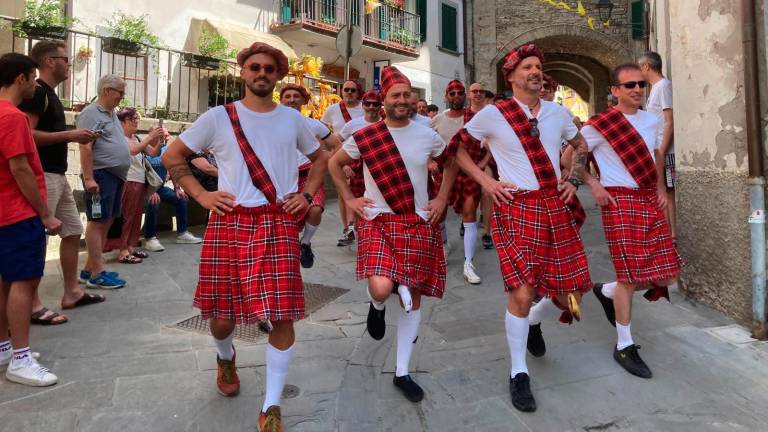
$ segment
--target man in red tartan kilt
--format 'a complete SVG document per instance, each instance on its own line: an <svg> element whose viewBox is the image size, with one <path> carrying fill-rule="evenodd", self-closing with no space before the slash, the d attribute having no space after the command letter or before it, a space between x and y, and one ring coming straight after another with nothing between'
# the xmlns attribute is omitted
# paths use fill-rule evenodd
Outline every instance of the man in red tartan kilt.
<svg viewBox="0 0 768 432"><path fill-rule="evenodd" d="M205 113L173 143L162 158L175 182L212 214L204 236L200 260L199 279L194 298L194 306L200 309L202 319L208 319L218 354L217 389L224 396L237 396L240 386L235 364L235 351L232 341L236 324L250 324L269 319L273 325L266 351L266 385L265 400L258 419L260 431L281 431L280 398L291 361L295 337L293 322L304 317L303 287L299 262L299 241L300 221L321 186L329 157L310 130L304 117L297 111L272 102L272 93L276 83L288 73L288 60L281 51L260 41L239 52L237 59L245 86L245 97L240 101L211 109ZM218 192L207 192L192 175L185 161L187 156L208 149L215 157L219 167ZM304 189L298 190L297 149L306 155L312 163Z"/></svg>
<svg viewBox="0 0 768 432"><path fill-rule="evenodd" d="M312 268L314 263L314 254L311 247L311 241L321 222L325 203L325 190L323 184L314 195L310 207L304 216L302 235L300 241L301 250L300 261L303 268ZM300 111L304 105L310 102L311 96L308 90L299 85L290 83L282 86L280 90L280 98L281 104ZM334 150L340 146L340 141L337 135L332 133L328 126L316 119L307 116L306 120L307 125L319 142L324 145L326 150ZM303 190L308 180L308 176L312 163L304 154L297 150L299 177L298 189Z"/></svg>
<svg viewBox="0 0 768 432"><path fill-rule="evenodd" d="M510 391L513 406L522 411L535 411L536 403L530 389L530 380L525 359L529 336L537 339L538 354L543 355L544 345L540 329L540 319L533 316L531 306L535 294L539 294L548 305L568 305L566 312L578 318L581 293L588 291L591 286L586 257L578 229L576 215L583 211L575 200L575 193L583 174L587 151L586 144L573 123L566 109L552 102L540 100L539 94L542 83L543 53L533 45L525 45L509 53L503 66L503 73L515 97L487 107L475 115L454 137L449 146L450 152L457 152L456 161L463 170L494 198L494 206L491 221L491 232L499 257L508 300L505 318L506 334L511 356ZM500 181L484 173L465 149L479 141L488 146L498 168ZM573 167L568 181L560 180L560 145L564 139L574 148Z"/></svg>
<svg viewBox="0 0 768 432"><path fill-rule="evenodd" d="M605 235L617 276L617 282L595 285L593 290L603 307L609 322L616 327L618 339L614 352L614 359L631 374L644 378L651 378L652 372L638 354L638 346L634 344L630 330L632 298L635 290L646 290L645 298L654 301L662 297L669 299L667 288L677 277L683 261L672 239L664 211L667 204L667 193L664 181L664 156L660 151L663 126L655 115L639 109L644 100L644 89L647 85L639 67L633 63L617 67L611 74L611 93L618 98L618 105L593 117L583 129L583 133L600 169L600 181L588 176L586 180L601 208Z"/></svg>
<svg viewBox="0 0 768 432"><path fill-rule="evenodd" d="M409 80L394 67L385 67L382 72L382 92L386 119L359 130L344 142L342 149L333 156L329 164L329 170L338 189L347 204L359 216L357 279L368 278L368 291L371 298L367 323L368 333L376 340L382 339L385 332L385 302L393 292L398 292L403 308L398 319L397 346L397 367L393 382L412 403L422 400L424 392L409 376L408 365L417 336L421 317L420 309L422 296L441 298L444 293L446 270L440 234L436 226L445 210L448 194L458 169L454 166L447 167L442 189L436 198L430 201L428 195L428 162L434 158L441 162L445 156L445 142L431 129L409 119L409 99L412 92ZM345 180L343 168L355 160L363 160L366 194L356 199Z"/></svg>

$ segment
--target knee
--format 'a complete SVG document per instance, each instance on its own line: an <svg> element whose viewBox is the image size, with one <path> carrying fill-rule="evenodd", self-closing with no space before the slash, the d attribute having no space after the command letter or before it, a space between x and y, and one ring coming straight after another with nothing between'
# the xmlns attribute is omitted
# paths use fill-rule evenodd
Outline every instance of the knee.
<svg viewBox="0 0 768 432"><path fill-rule="evenodd" d="M385 278L379 277L369 279L369 292L371 297L377 301L382 302L388 298L392 292L394 284L391 280Z"/></svg>

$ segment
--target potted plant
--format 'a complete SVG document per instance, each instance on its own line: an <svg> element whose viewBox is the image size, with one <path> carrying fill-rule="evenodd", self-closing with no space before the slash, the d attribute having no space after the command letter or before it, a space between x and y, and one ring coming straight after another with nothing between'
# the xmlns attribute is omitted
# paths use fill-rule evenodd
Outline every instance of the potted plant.
<svg viewBox="0 0 768 432"><path fill-rule="evenodd" d="M237 51L231 48L227 39L219 34L205 29L204 27L198 40L198 50L199 54L185 54L185 66L208 70L218 70L221 66L221 60L236 57Z"/></svg>
<svg viewBox="0 0 768 432"><path fill-rule="evenodd" d="M105 52L135 57L145 55L147 51L147 46L157 46L159 43L159 38L150 31L146 14L138 16L130 15L118 10L107 24L112 36L102 38L102 48Z"/></svg>
<svg viewBox="0 0 768 432"><path fill-rule="evenodd" d="M63 0L42 0L38 2L34 0L27 0L22 18L12 25L12 30L19 36L23 38L66 40L67 28L75 21L63 14Z"/></svg>
<svg viewBox="0 0 768 432"><path fill-rule="evenodd" d="M76 63L89 63L92 56L93 58L93 51L90 47L84 46L80 46L76 54Z"/></svg>

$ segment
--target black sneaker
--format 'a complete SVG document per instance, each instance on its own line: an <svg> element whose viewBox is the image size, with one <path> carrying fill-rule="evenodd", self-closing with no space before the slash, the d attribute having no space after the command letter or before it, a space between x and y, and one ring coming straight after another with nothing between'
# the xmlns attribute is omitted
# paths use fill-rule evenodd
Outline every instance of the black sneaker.
<svg viewBox="0 0 768 432"><path fill-rule="evenodd" d="M613 300L605 296L601 291L603 284L598 283L593 286L593 290L592 290L596 297L600 302L605 313L606 317L611 324L615 327L616 326L615 319L615 311L614 307Z"/></svg>
<svg viewBox="0 0 768 432"><path fill-rule="evenodd" d="M460 232L460 237L463 237L465 234L465 230L464 225L462 222L460 225L459 234Z"/></svg>
<svg viewBox="0 0 768 432"><path fill-rule="evenodd" d="M423 399L424 393L422 389L408 374L404 376L400 377L395 376L393 379L393 383L397 388L401 390L406 399L414 403L419 402Z"/></svg>
<svg viewBox="0 0 768 432"><path fill-rule="evenodd" d="M536 411L536 403L530 389L530 379L528 373L518 373L514 378L510 378L510 392L513 406L519 410L525 412L532 412Z"/></svg>
<svg viewBox="0 0 768 432"><path fill-rule="evenodd" d="M484 249L493 249L493 244L492 237L488 234L484 234L482 237L482 242Z"/></svg>
<svg viewBox="0 0 768 432"><path fill-rule="evenodd" d="M369 310L367 318L367 329L372 338L376 340L381 340L384 336L386 328L385 317L385 309L380 311L374 308L373 304L371 302L369 305Z"/></svg>
<svg viewBox="0 0 768 432"><path fill-rule="evenodd" d="M631 374L639 377L648 379L652 377L652 372L639 355L638 350L640 346L633 344L621 350L615 348L613 357L621 366Z"/></svg>
<svg viewBox="0 0 768 432"><path fill-rule="evenodd" d="M340 237L337 242L337 246L339 247L348 246L352 243L351 242L349 238L349 233L347 229L344 229Z"/></svg>
<svg viewBox="0 0 768 432"><path fill-rule="evenodd" d="M303 268L312 268L314 264L314 254L311 248L311 244L303 244L302 242L301 247L300 263Z"/></svg>
<svg viewBox="0 0 768 432"><path fill-rule="evenodd" d="M541 328L541 323L529 326L529 333L527 341L527 348L531 355L535 357L541 357L545 355L546 351L546 347L545 342L542 335Z"/></svg>

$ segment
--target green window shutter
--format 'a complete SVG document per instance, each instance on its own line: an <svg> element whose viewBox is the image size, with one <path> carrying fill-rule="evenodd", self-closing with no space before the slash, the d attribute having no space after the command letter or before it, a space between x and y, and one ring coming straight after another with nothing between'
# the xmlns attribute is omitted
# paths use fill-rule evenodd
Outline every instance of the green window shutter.
<svg viewBox="0 0 768 432"><path fill-rule="evenodd" d="M632 35L633 39L643 39L645 36L645 27L644 4L643 0L633 0L631 4L631 15Z"/></svg>
<svg viewBox="0 0 768 432"><path fill-rule="evenodd" d="M454 51L458 51L457 46L457 12L456 8L443 2L441 5L442 10L441 37L441 47L448 50Z"/></svg>
<svg viewBox="0 0 768 432"><path fill-rule="evenodd" d="M416 13L419 15L420 23L419 29L420 33L420 39L422 43L426 41L427 35L427 0L416 0Z"/></svg>

